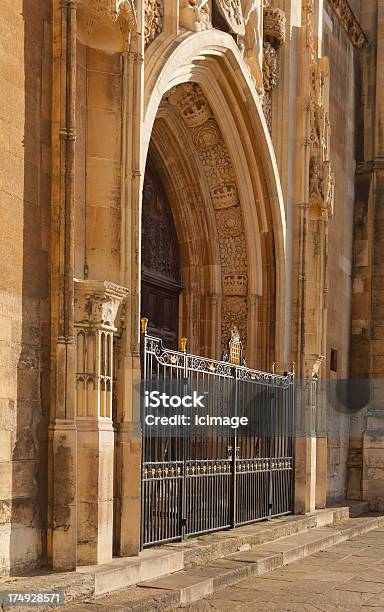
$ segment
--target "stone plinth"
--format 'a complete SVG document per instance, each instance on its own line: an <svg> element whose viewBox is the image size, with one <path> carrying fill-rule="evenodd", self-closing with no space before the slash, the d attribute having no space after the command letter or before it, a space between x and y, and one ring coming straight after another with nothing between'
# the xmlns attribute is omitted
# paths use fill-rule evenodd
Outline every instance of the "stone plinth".
<svg viewBox="0 0 384 612"><path fill-rule="evenodd" d="M113 518L114 434L112 420L112 399L114 372L113 355L113 337L115 330L115 320L119 306L127 294L127 289L108 282L98 281L75 281L75 321L77 348L76 373L76 407L78 464L78 532L77 536L78 550L78 564L82 565L108 562L112 558Z"/></svg>

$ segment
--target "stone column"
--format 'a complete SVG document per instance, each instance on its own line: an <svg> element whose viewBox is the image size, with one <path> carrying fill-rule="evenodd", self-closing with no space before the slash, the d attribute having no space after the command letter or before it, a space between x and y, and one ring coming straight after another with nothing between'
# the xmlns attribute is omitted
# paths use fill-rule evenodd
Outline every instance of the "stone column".
<svg viewBox="0 0 384 612"><path fill-rule="evenodd" d="M297 401L298 423L296 438L296 467L295 508L297 512L307 512L315 509L317 495L319 506L325 505L327 455L324 423L318 441L316 433L316 411L321 408L321 399L317 390L317 381L326 350L327 320L327 272L328 250L328 220L332 217L334 201L334 176L329 157L330 126L329 121L329 73L327 57L319 57L320 49L319 42L314 33L316 29L316 16L313 11L313 2L302 4L302 24L298 37L299 62L298 67L297 127L296 184L297 209L294 230L294 240L296 244L294 256L294 272L299 282L294 290L293 310L297 317L293 337L297 343L298 385Z"/></svg>
<svg viewBox="0 0 384 612"><path fill-rule="evenodd" d="M138 554L140 546L141 504L141 427L136 390L141 378L140 357L140 305L141 271L141 200L146 159L142 152L144 148L142 138L144 73L144 3L137 3L137 32L132 33L129 51L124 54L124 95L122 113L123 121L122 198L121 269L121 282L130 289L130 294L126 302L124 321L124 332L121 339L120 366L118 374L117 421L117 450L116 475L119 498L117 509L115 538L116 553L122 556Z"/></svg>
<svg viewBox="0 0 384 612"><path fill-rule="evenodd" d="M294 438L295 474L295 489L294 510L295 514L300 514L313 511L316 505L316 469L317 451L315 427L316 421L316 394L317 380L306 379L296 381L296 408Z"/></svg>
<svg viewBox="0 0 384 612"><path fill-rule="evenodd" d="M77 555L78 565L104 563L112 560L113 516L114 442L114 435L112 419L113 365L113 340L116 316L119 306L128 293L126 289L112 283L100 281L75 280L75 325L77 356L76 361L76 409L78 466L77 473L78 488L77 493L78 500L77 513L78 530L77 535Z"/></svg>
<svg viewBox="0 0 384 612"><path fill-rule="evenodd" d="M51 418L49 432L49 491L48 524L48 556L55 570L72 570L76 568L76 505L77 485L76 480L77 444L74 388L75 348L73 317L74 278L74 193L76 121L75 111L76 103L76 52L77 0L64 0L60 3L55 0L53 4L53 60L52 161L51 274L51 303L52 367Z"/></svg>

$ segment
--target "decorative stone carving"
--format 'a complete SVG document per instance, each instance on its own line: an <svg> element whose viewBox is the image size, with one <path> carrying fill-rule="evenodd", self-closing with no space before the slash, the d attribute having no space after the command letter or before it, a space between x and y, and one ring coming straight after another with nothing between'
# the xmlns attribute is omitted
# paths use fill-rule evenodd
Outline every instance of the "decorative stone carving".
<svg viewBox="0 0 384 612"><path fill-rule="evenodd" d="M315 362L312 368L311 377L313 379L318 379L319 371L321 366L325 359L325 356L323 355L318 355L318 357Z"/></svg>
<svg viewBox="0 0 384 612"><path fill-rule="evenodd" d="M160 34L162 30L163 10L163 0L145 0L144 28L145 47L149 44Z"/></svg>
<svg viewBox="0 0 384 612"><path fill-rule="evenodd" d="M222 137L220 129L201 88L196 83L186 83L173 88L167 95L168 102L175 108L184 124L190 131L193 143L196 149L204 171L215 211L222 271L222 292L224 296L222 320L223 346L228 338L233 325L237 325L241 331L242 339L246 338L247 301L245 297L248 291L247 258L243 221L233 167L227 147Z"/></svg>
<svg viewBox="0 0 384 612"><path fill-rule="evenodd" d="M322 215L327 214L329 218L333 216L334 206L334 200L335 180L331 165L329 161L325 161L320 165L317 156L312 156L310 163L310 174L309 178L310 182L310 203L317 206L320 210Z"/></svg>
<svg viewBox="0 0 384 612"><path fill-rule="evenodd" d="M204 124L194 131L193 136L193 141L196 147L197 148L203 150L208 149L218 144L220 139L220 131L215 121L213 120L206 120Z"/></svg>
<svg viewBox="0 0 384 612"><path fill-rule="evenodd" d="M243 270L246 266L246 251L244 234L236 236L232 236L228 235L225 240L220 241L220 245L221 261L225 271L236 271Z"/></svg>
<svg viewBox="0 0 384 612"><path fill-rule="evenodd" d="M264 45L263 70L263 86L265 92L270 92L273 87L278 83L279 75L279 67L277 50L267 41Z"/></svg>
<svg viewBox="0 0 384 612"><path fill-rule="evenodd" d="M272 125L272 89L277 85L279 78L279 68L278 51L280 46L284 44L285 40L286 21L285 14L281 9L264 5L264 29L263 27L264 38L263 73L263 109L270 132Z"/></svg>
<svg viewBox="0 0 384 612"><path fill-rule="evenodd" d="M74 310L75 322L77 326L82 325L107 327L114 331L114 324L117 311L122 300L128 294L128 290L116 284L106 281L91 281L75 280L75 306Z"/></svg>
<svg viewBox="0 0 384 612"><path fill-rule="evenodd" d="M189 30L196 31L200 31L212 28L210 16L208 0L180 0L180 7L179 18L181 26Z"/></svg>
<svg viewBox="0 0 384 612"><path fill-rule="evenodd" d="M248 65L256 86L257 91L261 94L262 90L263 39L263 8L264 0L215 0L219 12L228 26L230 31L238 37L238 44L244 58Z"/></svg>
<svg viewBox="0 0 384 612"><path fill-rule="evenodd" d="M78 18L77 31L78 36L82 43L88 46L93 47L112 52L127 51L129 47L130 38L131 34L137 30L137 20L135 7L132 0L80 0L77 15Z"/></svg>
<svg viewBox="0 0 384 612"><path fill-rule="evenodd" d="M272 44L277 49L285 43L286 31L286 18L285 13L282 9L268 6L264 6L264 14L263 30L264 40Z"/></svg>
<svg viewBox="0 0 384 612"><path fill-rule="evenodd" d="M245 60L249 66L252 75L255 81L256 88L260 94L262 91L263 38L262 30L263 10L263 0L242 0L242 11L245 27L245 33L243 37L240 41L240 46L243 51Z"/></svg>
<svg viewBox="0 0 384 612"><path fill-rule="evenodd" d="M247 295L247 276L244 274L225 274L223 280L223 291L224 295L233 296L239 295L243 296Z"/></svg>
<svg viewBox="0 0 384 612"><path fill-rule="evenodd" d="M329 158L330 125L328 107L329 102L328 87L329 78L328 71L328 65L325 58L319 60L313 52L313 43L309 40L309 47L311 51L311 79L310 102L310 136L309 140L311 151L309 174L309 184L310 204L318 209L321 215L325 214L329 217L333 216L334 204L335 179Z"/></svg>
<svg viewBox="0 0 384 612"><path fill-rule="evenodd" d="M97 419L103 418L112 419L113 356L113 337L116 330L115 321L119 306L128 293L127 289L116 284L104 281L97 281L75 280L75 299L74 308L77 352L76 363L76 411L77 417Z"/></svg>
<svg viewBox="0 0 384 612"><path fill-rule="evenodd" d="M217 212L216 216L219 235L224 237L231 236L239 236L244 234L244 230L241 212L239 207L231 208L227 210L221 210Z"/></svg>
<svg viewBox="0 0 384 612"><path fill-rule="evenodd" d="M235 183L227 182L217 187L213 187L211 193L212 198L214 207L219 210L224 209L235 206L239 204L237 190Z"/></svg>
<svg viewBox="0 0 384 612"><path fill-rule="evenodd" d="M246 337L247 327L247 303L245 297L233 296L223 298L223 305L222 330L223 345L225 345L226 340L230 337L232 328L236 325L240 334L243 339Z"/></svg>
<svg viewBox="0 0 384 612"><path fill-rule="evenodd" d="M240 0L216 0L216 5L220 13L228 25L231 31L239 36L245 36L245 25L243 16L242 5Z"/></svg>
<svg viewBox="0 0 384 612"><path fill-rule="evenodd" d="M361 49L368 44L368 40L365 34L355 16L347 0L329 0L329 4L333 9L340 21L342 26L347 34L352 43L357 49Z"/></svg>
<svg viewBox="0 0 384 612"><path fill-rule="evenodd" d="M264 42L263 69L263 83L264 93L262 102L264 114L270 131L271 131L272 121L272 99L271 95L272 89L278 82L279 76L279 70L278 55L276 49L268 42Z"/></svg>

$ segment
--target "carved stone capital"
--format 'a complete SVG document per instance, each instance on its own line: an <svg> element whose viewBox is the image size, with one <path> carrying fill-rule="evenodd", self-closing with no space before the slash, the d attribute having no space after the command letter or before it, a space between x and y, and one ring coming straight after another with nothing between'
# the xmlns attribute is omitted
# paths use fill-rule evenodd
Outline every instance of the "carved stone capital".
<svg viewBox="0 0 384 612"><path fill-rule="evenodd" d="M78 9L78 36L82 43L88 46L112 52L122 52L128 50L131 34L137 31L137 24L136 11L133 0L79 0Z"/></svg>
<svg viewBox="0 0 384 612"><path fill-rule="evenodd" d="M75 326L101 327L115 330L115 321L118 308L121 303L129 293L128 289L107 281L77 280L76 278L75 283Z"/></svg>

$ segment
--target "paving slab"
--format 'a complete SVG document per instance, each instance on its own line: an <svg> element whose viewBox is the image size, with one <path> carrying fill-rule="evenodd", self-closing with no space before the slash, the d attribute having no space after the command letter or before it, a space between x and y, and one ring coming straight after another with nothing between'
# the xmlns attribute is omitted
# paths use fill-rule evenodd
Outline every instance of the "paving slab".
<svg viewBox="0 0 384 612"><path fill-rule="evenodd" d="M376 553L384 544L384 530L374 530L371 539L377 546L367 545L364 534L350 542L337 544L327 551L321 551L312 556L282 567L262 576L245 579L222 591L208 596L206 600L210 607L204 608L204 602L197 602L187 607L187 612L197 612L215 609L220 610L220 602L229 601L234 603L239 611L257 610L289 612L311 610L326 612L368 612L384 610L384 562L378 561ZM359 551L366 556L358 556ZM241 553L250 556L252 553Z"/></svg>
<svg viewBox="0 0 384 612"><path fill-rule="evenodd" d="M257 606L261 602L277 610L283 594L288 606L313 605L313 601L308 600L308 593L319 597L332 592L335 606L343 595L335 594L337 585L342 586L360 572L368 572L373 563L378 567L383 561L372 538L358 541L357 534L364 538L373 529L380 529L378 537L384 539L384 517L376 516L348 519L343 508L337 510L325 510L302 517L287 517L223 532L197 537L182 543L160 546L145 550L137 557L118 559L99 567L84 567L75 572L66 574L64 589L69 606L60 609L92 610L109 609L123 612L173 609L179 605L187 606L217 597L224 604L223 594L229 589L257 593ZM375 574L372 590L365 595L379 594L382 584L379 576ZM344 549L329 548L337 542L347 540ZM364 599L364 592L350 591L352 598ZM369 576L365 575L355 582L369 583ZM271 577L274 571L284 571L288 573ZM327 570L316 580L316 572ZM263 583L258 582L260 576L268 576ZM52 576L45 585L52 585ZM38 589L40 576L34 586ZM244 606L252 605L242 599ZM4 589L8 586L4 583L0 587ZM332 518L333 524L327 525Z"/></svg>

